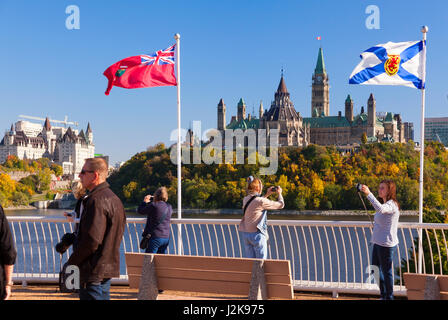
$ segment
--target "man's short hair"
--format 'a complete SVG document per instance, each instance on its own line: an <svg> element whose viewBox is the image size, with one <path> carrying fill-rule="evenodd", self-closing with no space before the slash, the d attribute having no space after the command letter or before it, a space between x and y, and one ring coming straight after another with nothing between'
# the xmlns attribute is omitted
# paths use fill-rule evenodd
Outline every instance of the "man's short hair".
<svg viewBox="0 0 448 320"><path fill-rule="evenodd" d="M102 158L87 158L86 160L85 158L85 163L89 165L89 169L95 172L98 172L101 179L106 179L108 174L108 169L106 161Z"/></svg>

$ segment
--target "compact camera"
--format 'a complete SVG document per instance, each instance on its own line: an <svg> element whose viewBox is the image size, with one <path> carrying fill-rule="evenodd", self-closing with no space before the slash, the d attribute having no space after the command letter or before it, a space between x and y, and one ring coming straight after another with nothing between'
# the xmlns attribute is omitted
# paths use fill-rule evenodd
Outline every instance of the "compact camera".
<svg viewBox="0 0 448 320"><path fill-rule="evenodd" d="M271 192L277 192L278 188L278 186L274 186L271 190L273 191Z"/></svg>
<svg viewBox="0 0 448 320"><path fill-rule="evenodd" d="M359 183L357 183L356 186L357 191L360 192L362 191L362 187L363 185Z"/></svg>
<svg viewBox="0 0 448 320"><path fill-rule="evenodd" d="M73 244L76 239L76 235L73 233L67 233L63 235L60 242L56 244L55 249L58 253L62 254Z"/></svg>
<svg viewBox="0 0 448 320"><path fill-rule="evenodd" d="M67 212L67 216L71 218L75 218L76 216L76 211L70 211L72 212Z"/></svg>

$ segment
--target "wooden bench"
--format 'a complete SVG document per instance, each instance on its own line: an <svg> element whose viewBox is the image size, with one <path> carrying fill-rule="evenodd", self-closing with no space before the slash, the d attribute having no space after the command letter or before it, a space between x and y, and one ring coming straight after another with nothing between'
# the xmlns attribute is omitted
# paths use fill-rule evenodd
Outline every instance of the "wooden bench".
<svg viewBox="0 0 448 320"><path fill-rule="evenodd" d="M407 273L403 273L404 281L407 291L407 296L409 300L448 300L448 276L444 275L429 274Z"/></svg>
<svg viewBox="0 0 448 320"><path fill-rule="evenodd" d="M244 295L251 299L270 299L274 298L285 299L293 299L293 290L289 260L265 260L259 259L189 256L136 253L126 253L125 256L130 288L139 288L138 300L152 300L157 298L158 290L168 290L190 292Z"/></svg>

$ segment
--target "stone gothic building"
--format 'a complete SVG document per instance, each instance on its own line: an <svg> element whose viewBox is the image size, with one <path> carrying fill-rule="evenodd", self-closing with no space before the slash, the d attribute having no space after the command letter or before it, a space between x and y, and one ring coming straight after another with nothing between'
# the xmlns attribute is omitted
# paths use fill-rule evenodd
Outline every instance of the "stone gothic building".
<svg viewBox="0 0 448 320"><path fill-rule="evenodd" d="M271 128L279 129L279 146L305 146L310 143L322 145L347 145L360 144L363 134L365 133L369 142L381 141L406 143L404 132L405 128L400 115L390 112L376 113L376 101L372 93L367 100L367 114L362 106L361 113L354 115L354 100L348 94L345 104L345 115L340 110L337 116L330 116L329 78L324 62L323 49L319 48L316 66L312 78L311 111L311 117L302 117L299 112L295 109L282 74L279 85L270 108L265 113L262 102L260 105L258 118L254 115L246 115L246 105L241 97L237 105L237 115L232 117L230 123L226 125L226 106L221 98L217 109L218 115L217 129L222 132L226 129L266 129L268 135Z"/></svg>
<svg viewBox="0 0 448 320"><path fill-rule="evenodd" d="M278 88L274 95L274 99L269 110L265 111L261 102L260 105L258 118L250 114L246 117L246 105L242 98L240 100L237 106L237 117L233 116L229 124L225 126L226 112L226 107L222 98L218 104L218 129L222 132L226 129L241 129L244 131L248 129L265 129L267 137L266 140L269 141L270 133L272 129L279 129L279 146L305 146L309 144L309 128L304 123L300 113L295 110L294 105L290 98L290 94L287 89L283 75L282 74Z"/></svg>
<svg viewBox="0 0 448 320"><path fill-rule="evenodd" d="M9 155L14 155L21 159L37 159L45 157L62 166L64 174L76 176L81 170L86 158L93 158L94 154L93 133L89 123L85 133L82 129L80 133L70 128L58 127L52 127L47 116L43 126L40 124L33 123L26 121L19 121L12 125L9 131L6 131L4 137L0 143L0 163L4 163Z"/></svg>

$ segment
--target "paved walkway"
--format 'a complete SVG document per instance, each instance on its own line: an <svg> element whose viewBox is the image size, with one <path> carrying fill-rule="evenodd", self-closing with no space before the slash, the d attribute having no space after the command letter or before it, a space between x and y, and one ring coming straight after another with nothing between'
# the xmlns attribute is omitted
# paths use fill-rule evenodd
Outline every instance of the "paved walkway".
<svg viewBox="0 0 448 320"><path fill-rule="evenodd" d="M78 300L78 295L76 294L63 293L59 292L56 284L45 284L41 285L29 285L23 288L20 284L13 287L13 295L11 300ZM158 300L226 300L230 299L239 300L245 300L246 297L230 295L204 294L189 293L172 291L166 291L158 296ZM333 299L331 294L302 292L295 292L294 300L376 300L379 298L375 296L353 295L339 295L339 298ZM131 289L127 286L121 286L115 285L111 287L111 300L136 300L138 289Z"/></svg>

